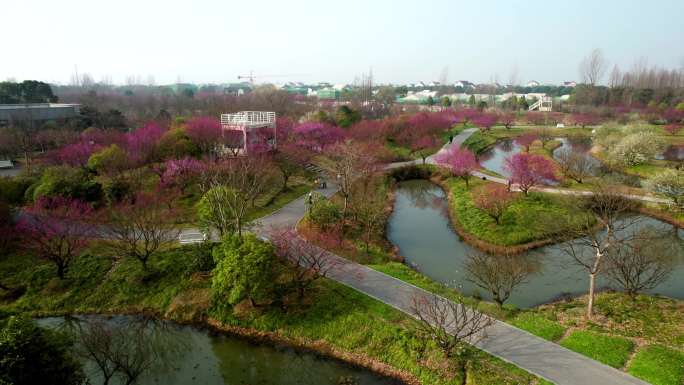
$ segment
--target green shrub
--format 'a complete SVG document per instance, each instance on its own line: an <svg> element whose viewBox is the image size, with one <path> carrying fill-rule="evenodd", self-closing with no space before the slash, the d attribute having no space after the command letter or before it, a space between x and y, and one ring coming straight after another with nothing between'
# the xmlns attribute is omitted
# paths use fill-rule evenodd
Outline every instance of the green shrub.
<svg viewBox="0 0 684 385"><path fill-rule="evenodd" d="M188 252L188 256L191 260L189 267L189 272L208 272L212 270L216 267L216 262L214 259L212 254L213 244L206 242L196 244L184 247Z"/></svg>
<svg viewBox="0 0 684 385"><path fill-rule="evenodd" d="M576 331L559 343L569 349L616 368L622 368L625 364L634 348L634 344L631 340L624 338L605 335L587 331Z"/></svg>
<svg viewBox="0 0 684 385"><path fill-rule="evenodd" d="M652 345L644 348L637 352L630 364L629 373L654 385L681 385L684 381L684 352L675 350L659 345Z"/></svg>
<svg viewBox="0 0 684 385"><path fill-rule="evenodd" d="M32 194L31 199L35 200L41 197L52 196L61 196L74 198L89 202L96 202L101 200L103 195L102 190L102 186L97 182L90 179L86 171L82 169L63 166L58 166L45 169L41 178L31 187Z"/></svg>
<svg viewBox="0 0 684 385"><path fill-rule="evenodd" d="M106 200L109 204L113 203L118 202L122 200L131 193L131 189L129 184L123 180L119 179L109 179L103 183L103 192Z"/></svg>
<svg viewBox="0 0 684 385"><path fill-rule="evenodd" d="M35 181L33 178L18 176L16 177L0 177L0 199L1 199L12 205L22 205L25 201L25 192Z"/></svg>
<svg viewBox="0 0 684 385"><path fill-rule="evenodd" d="M104 174L116 172L124 170L128 162L128 155L120 147L115 144L113 144L91 155L87 164L89 169L96 171L100 174Z"/></svg>
<svg viewBox="0 0 684 385"><path fill-rule="evenodd" d="M0 384L42 384L48 382L56 384L75 385L84 383L85 377L79 362L70 352L73 344L66 335L39 327L29 319L12 316L2 322L0 330Z"/></svg>
<svg viewBox="0 0 684 385"><path fill-rule="evenodd" d="M251 303L270 300L274 289L276 274L276 262L275 250L271 244L257 238L253 233L245 235L242 239L235 235L226 236L222 243L214 249L214 258L216 262L216 267L213 271L212 290L215 300L220 302L223 297L230 304L236 304L247 298Z"/></svg>
<svg viewBox="0 0 684 385"><path fill-rule="evenodd" d="M340 221L342 217L342 214L340 208L328 199L322 196L312 196L312 202L307 215L311 222L320 228L326 230L336 223Z"/></svg>

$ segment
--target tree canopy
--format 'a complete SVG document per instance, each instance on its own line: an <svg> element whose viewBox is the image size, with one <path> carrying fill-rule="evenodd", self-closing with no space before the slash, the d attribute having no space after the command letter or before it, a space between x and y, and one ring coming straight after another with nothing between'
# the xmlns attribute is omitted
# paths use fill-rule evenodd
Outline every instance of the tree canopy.
<svg viewBox="0 0 684 385"><path fill-rule="evenodd" d="M80 363L70 352L73 343L65 335L46 329L38 327L35 323L28 319L12 316L0 322L0 384L15 384L34 385L45 384L47 380L51 383L69 385L79 385L84 383L85 378Z"/></svg>
<svg viewBox="0 0 684 385"><path fill-rule="evenodd" d="M10 82L0 82L0 104L38 103L52 103L57 102L58 98L53 93L51 86L48 84L43 82L32 80L26 80L20 83Z"/></svg>

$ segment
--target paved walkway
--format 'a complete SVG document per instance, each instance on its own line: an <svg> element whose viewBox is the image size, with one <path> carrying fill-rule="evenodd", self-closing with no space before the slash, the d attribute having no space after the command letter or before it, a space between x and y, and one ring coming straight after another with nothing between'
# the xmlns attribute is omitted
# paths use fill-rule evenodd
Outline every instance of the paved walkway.
<svg viewBox="0 0 684 385"><path fill-rule="evenodd" d="M453 146L461 146L464 141L471 135L479 129L471 128L463 131L454 138L451 144L447 143L435 154L426 159L426 163L431 164L436 164L435 159L435 155L446 151ZM536 186L532 188L531 191L577 196L588 196L594 193L590 191L573 190L560 188ZM624 194L620 195L630 199L643 201L653 203L663 203L667 204L671 201L667 199L644 195ZM508 180L504 178L488 175L479 171L475 171L470 174L477 178L485 179L489 181L501 184L508 185ZM394 168L412 164L420 164L420 160L415 161L403 162L391 164L389 168ZM512 185L511 188L514 191L520 191L516 185Z"/></svg>
<svg viewBox="0 0 684 385"><path fill-rule="evenodd" d="M648 384L628 374L593 360L498 320L493 320L493 324L486 330L486 337L475 345L481 349L558 385L617 385L626 384L643 385ZM326 251L326 256L333 263L327 277L374 298L413 317L412 305L415 298L438 296L410 284ZM267 238L272 231L283 229L293 229L306 212L305 200L307 196L302 196L260 220L253 230L261 236ZM476 129L468 129L456 136L451 144L446 144L439 152L447 151L450 146L456 145L460 146ZM202 236L197 230L189 229L181 236L190 241L199 241ZM329 197L337 191L332 185L325 189L316 190ZM392 163L388 168L394 168L421 162ZM434 164L434 155L426 159L429 164ZM487 176L489 180L502 183L508 183L504 180L499 181ZM565 193L565 190L554 189L550 192ZM448 301L441 297L437 298L442 301ZM573 194L582 193L573 190Z"/></svg>
<svg viewBox="0 0 684 385"><path fill-rule="evenodd" d="M494 320L493 325L486 330L487 337L475 345L489 353L559 385L591 385L646 384L646 383L618 370L600 363L500 321ZM333 263L327 277L363 293L412 316L412 302L414 298L435 296L424 290L385 274L327 252L327 256ZM261 220L255 230L259 235L268 238L270 232L277 229L294 228L305 213L305 197L301 197ZM330 188L318 191L329 197L335 193L335 188Z"/></svg>

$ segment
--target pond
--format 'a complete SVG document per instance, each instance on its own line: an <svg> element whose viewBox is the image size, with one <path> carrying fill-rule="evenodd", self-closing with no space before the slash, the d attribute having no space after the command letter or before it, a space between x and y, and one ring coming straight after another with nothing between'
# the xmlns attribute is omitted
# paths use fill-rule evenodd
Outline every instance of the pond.
<svg viewBox="0 0 684 385"><path fill-rule="evenodd" d="M510 173L505 168L505 159L515 154L523 151L522 146L516 144L514 139L504 139L499 141L490 149L481 154L478 159L482 167L486 169L497 173L504 177L509 177ZM596 168L600 167L600 162L588 154L592 144L591 138L585 137L559 137L554 139L562 144L553 150L553 157L557 159L562 151L573 151L585 154L591 159L594 160Z"/></svg>
<svg viewBox="0 0 684 385"><path fill-rule="evenodd" d="M509 177L510 173L505 168L505 159L513 155L522 151L522 147L515 143L514 139L505 139L499 141L490 149L481 154L478 158L481 166L486 169L495 172L504 177Z"/></svg>
<svg viewBox="0 0 684 385"><path fill-rule="evenodd" d="M388 239L399 248L399 252L406 259L406 263L432 279L457 288L467 295L478 294L489 300L489 295L468 280L463 266L468 256L477 251L461 240L451 227L448 217L448 204L442 189L426 180L412 180L400 183L397 187L394 210L390 218L387 231ZM538 270L515 290L507 303L513 304L519 307L531 307L557 299L562 296L584 294L588 286L588 278L586 272L572 263L569 257L557 246L548 246L533 250L521 256L535 262ZM679 260L668 280L655 288L652 292L675 298L684 298L684 261ZM674 242L684 242L684 230L677 229L666 223L650 218L644 218L642 225L649 225L659 227L670 232ZM598 279L598 287L606 287L610 284L604 279Z"/></svg>
<svg viewBox="0 0 684 385"><path fill-rule="evenodd" d="M165 365L157 366L144 375L137 383L144 384L184 385L191 384L224 384L239 385L280 384L284 385L307 384L337 384L381 385L400 384L397 380L385 378L363 369L356 368L339 361L321 357L312 353L304 353L288 347L254 343L235 337L163 321L145 322L145 328L155 337L157 342L162 341L165 351L174 351L174 355L165 355ZM100 316L81 316L67 319L61 317L41 318L36 321L42 326L66 329L77 334L88 325L97 322L113 331L119 328L134 328L141 322L140 318L129 316L118 316L107 318ZM85 365L86 371L92 383L102 383L101 377L94 364L87 361ZM109 383L119 385L118 380Z"/></svg>
<svg viewBox="0 0 684 385"><path fill-rule="evenodd" d="M668 146L665 150L662 155L657 156L656 159L666 160L671 161L684 161L684 145L677 145L673 144Z"/></svg>

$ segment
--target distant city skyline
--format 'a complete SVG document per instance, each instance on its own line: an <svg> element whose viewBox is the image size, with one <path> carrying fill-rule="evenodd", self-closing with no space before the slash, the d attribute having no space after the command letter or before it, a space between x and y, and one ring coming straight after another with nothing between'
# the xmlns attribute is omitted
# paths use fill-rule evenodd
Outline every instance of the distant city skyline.
<svg viewBox="0 0 684 385"><path fill-rule="evenodd" d="M3 56L0 62L0 81L11 77L19 81L32 79L68 85L75 73L88 74L96 81L124 84L131 77L143 83L170 84L178 81L198 84L238 82L237 75L248 75L253 70L258 82L283 83L287 81L349 83L372 68L375 82L400 84L448 80L450 84L462 79L482 84L494 81L508 85L514 77L520 85L532 80L542 83L561 84L565 81L579 81L578 64L594 47L602 50L611 69L614 64L627 71L639 60L665 68L681 68L684 64L684 22L684 2L679 0L631 1L610 0L537 3L533 2L428 0L424 2L378 0L370 2L351 0L344 3L311 0L228 2L201 0L192 2L123 0L116 3L79 0L10 0L3 8L3 28L8 36L3 42ZM279 75L264 78L259 75Z"/></svg>

